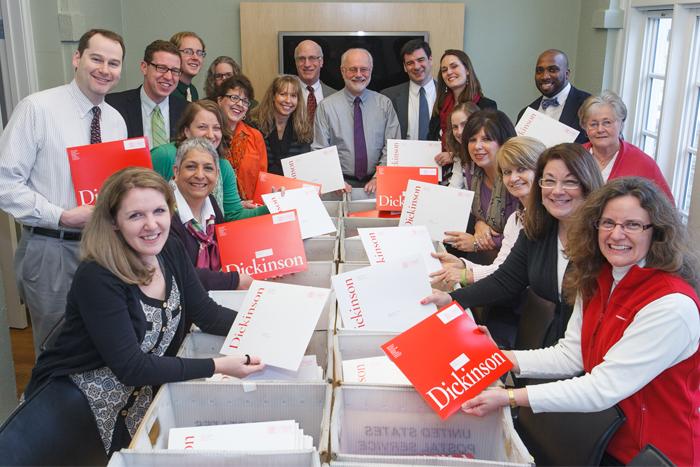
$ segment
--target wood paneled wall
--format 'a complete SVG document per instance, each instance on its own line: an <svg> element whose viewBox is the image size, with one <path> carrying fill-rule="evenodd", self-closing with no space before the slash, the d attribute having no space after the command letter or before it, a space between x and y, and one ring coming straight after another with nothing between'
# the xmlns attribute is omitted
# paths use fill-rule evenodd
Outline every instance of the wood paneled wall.
<svg viewBox="0 0 700 467"><path fill-rule="evenodd" d="M257 95L261 96L271 81L278 73L278 41L277 36L279 31L428 31L434 58L433 65L435 73L439 67L438 59L444 50L450 48L463 49L464 31L464 3L266 3L240 3L241 56L246 75L251 79Z"/></svg>

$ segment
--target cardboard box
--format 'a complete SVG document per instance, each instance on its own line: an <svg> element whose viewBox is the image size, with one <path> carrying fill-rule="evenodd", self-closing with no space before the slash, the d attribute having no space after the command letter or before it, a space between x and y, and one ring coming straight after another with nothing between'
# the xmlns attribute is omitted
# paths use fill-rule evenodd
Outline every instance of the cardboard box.
<svg viewBox="0 0 700 467"><path fill-rule="evenodd" d="M333 376L334 380L337 384L342 384L344 381L342 365L343 360L350 360L362 358L385 356L380 346L397 335L397 333L389 333L369 331L361 331L341 328L333 338L333 348L332 350L334 363L333 365L335 372Z"/></svg>
<svg viewBox="0 0 700 467"><path fill-rule="evenodd" d="M200 426L223 424L280 420L296 420L307 435L312 436L316 449L323 458L328 452L328 424L331 402L331 386L326 382L310 383L286 383L264 382L223 383L184 382L164 384L156 395L133 438L129 448L141 452L161 453L166 452L169 429L175 427Z"/></svg>
<svg viewBox="0 0 700 467"><path fill-rule="evenodd" d="M340 461L352 461L367 465L368 456L380 456L390 461L402 456L424 456L424 464L435 465L440 456L467 456L455 465L469 464L471 459L479 459L502 465L505 461L520 465L529 465L534 461L512 426L511 412L507 407L484 417L469 416L461 412L444 421L428 407L414 388L345 385L335 388L330 433L332 459Z"/></svg>
<svg viewBox="0 0 700 467"><path fill-rule="evenodd" d="M200 331L195 331L189 333L185 338L177 354L178 357L187 358L214 358L222 356L219 352L224 341L225 337L204 333ZM324 370L326 380L331 380L333 375L333 356L329 353L332 345L333 332L326 330L318 330L313 333L304 355L316 355L317 362Z"/></svg>
<svg viewBox="0 0 700 467"><path fill-rule="evenodd" d="M298 451L263 453L247 453L219 451L196 452L178 451L143 451L128 449L122 449L111 457L108 467L140 467L144 466L157 467L198 467L202 466L217 467L321 467L318 450L314 449L303 451Z"/></svg>
<svg viewBox="0 0 700 467"><path fill-rule="evenodd" d="M343 461L330 461L329 467L358 467L359 464L365 467L398 467L402 466L425 467L454 467L466 465L476 467L496 467L521 466L522 464L506 462L498 462L473 459L460 459L447 457L403 456L390 457L384 456L363 456L360 463L351 460Z"/></svg>
<svg viewBox="0 0 700 467"><path fill-rule="evenodd" d="M340 260L345 263L369 263L369 260L360 237L343 239L340 244Z"/></svg>
<svg viewBox="0 0 700 467"><path fill-rule="evenodd" d="M303 241L306 254L307 261L337 261L339 257L339 239L328 236L322 236L307 239Z"/></svg>
<svg viewBox="0 0 700 467"><path fill-rule="evenodd" d="M399 218L378 218L346 217L342 219L343 224L343 228L341 232L341 241L344 239L359 236L357 228L368 227L390 227L399 225Z"/></svg>
<svg viewBox="0 0 700 467"><path fill-rule="evenodd" d="M338 218L343 216L343 204L342 199L333 201L331 200L324 200L322 201L326 209L330 216L334 218Z"/></svg>

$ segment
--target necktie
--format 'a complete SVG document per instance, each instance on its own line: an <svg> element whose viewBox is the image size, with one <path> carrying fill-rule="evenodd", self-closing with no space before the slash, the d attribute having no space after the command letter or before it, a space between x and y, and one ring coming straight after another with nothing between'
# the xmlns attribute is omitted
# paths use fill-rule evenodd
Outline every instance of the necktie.
<svg viewBox="0 0 700 467"><path fill-rule="evenodd" d="M152 138L151 145L154 148L164 144L168 144L169 140L166 134L164 122L160 108L157 104L151 114L151 134Z"/></svg>
<svg viewBox="0 0 700 467"><path fill-rule="evenodd" d="M190 89L189 86L186 89L186 99L188 102L192 102L192 94Z"/></svg>
<svg viewBox="0 0 700 467"><path fill-rule="evenodd" d="M315 113L317 106L317 102L314 89L312 86L307 86L308 93L307 104L307 110L309 121L313 124Z"/></svg>
<svg viewBox="0 0 700 467"><path fill-rule="evenodd" d="M90 130L90 144L102 143L101 138L100 120L101 110L97 105L92 108L93 116L91 121Z"/></svg>
<svg viewBox="0 0 700 467"><path fill-rule="evenodd" d="M419 93L419 125L418 140L427 140L429 121L429 112L428 105L425 88L421 86Z"/></svg>
<svg viewBox="0 0 700 467"><path fill-rule="evenodd" d="M555 98L547 99L548 98L543 99L541 105L543 110L545 110L549 107L558 107L559 103L556 97Z"/></svg>
<svg viewBox="0 0 700 467"><path fill-rule="evenodd" d="M354 101L354 139L355 161L355 177L360 180L363 180L367 174L367 151L365 138L362 118L361 101L360 97L356 97Z"/></svg>

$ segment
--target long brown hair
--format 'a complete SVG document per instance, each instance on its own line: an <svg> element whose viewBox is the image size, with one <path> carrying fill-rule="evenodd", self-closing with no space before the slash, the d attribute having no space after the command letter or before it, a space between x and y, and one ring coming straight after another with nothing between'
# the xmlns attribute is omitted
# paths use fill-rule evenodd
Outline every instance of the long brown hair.
<svg viewBox="0 0 700 467"><path fill-rule="evenodd" d="M542 191L538 184L542 178L545 167L550 160L560 160L564 163L571 174L575 176L580 184L584 198L604 184L597 164L591 154L580 145L575 143L563 143L545 150L538 160L532 189L529 196L524 218L523 226L526 236L531 240L540 240L544 238L557 221L545 208L543 204Z"/></svg>
<svg viewBox="0 0 700 467"><path fill-rule="evenodd" d="M221 143L217 149L220 157L226 157L230 145L231 137L231 133L226 115L222 112L219 106L213 100L203 99L188 104L185 110L178 121L176 135L174 141L175 145L179 146L187 137L184 130L190 126L200 111L208 111L215 115L221 127L222 135Z"/></svg>
<svg viewBox="0 0 700 467"><path fill-rule="evenodd" d="M461 61L468 73L465 89L461 92L456 101L456 104L461 102L472 101L472 103L477 96L481 97L483 94L480 83L472 65L472 63L468 55L463 51L455 49L447 49L440 58L440 64L446 55L452 55L456 57ZM433 110L433 115L438 115L441 108L447 95L452 92L447 86L442 76L442 72L439 70L437 78L436 98Z"/></svg>
<svg viewBox="0 0 700 467"><path fill-rule="evenodd" d="M274 99L277 94L291 87L291 91L297 95L298 103L296 108L290 117L292 122L297 141L304 143L310 143L313 138L313 128L308 120L306 108L304 104L302 90L299 81L295 76L287 75L280 75L274 79L266 91L261 101L257 107L251 111L251 119L254 124L266 138L272 131L276 131Z"/></svg>
<svg viewBox="0 0 700 467"><path fill-rule="evenodd" d="M120 231L115 228L117 213L126 194L134 188L148 188L153 189L163 194L170 212L174 210L175 200L173 192L165 180L157 173L152 170L139 167L128 167L117 172L106 180L101 190L91 217L83 232L81 247L81 261L94 261L112 273L125 283L130 284L148 285L151 281L155 269L143 263L138 255L125 241ZM167 235L168 231L161 234Z"/></svg>
<svg viewBox="0 0 700 467"><path fill-rule="evenodd" d="M448 117L446 139L446 146L449 152L460 159L461 163L465 161L466 149L462 147L461 141L456 140L451 129L452 127L452 116L457 112L462 112L467 116L467 120L475 112L479 111L479 107L471 101L456 104Z"/></svg>
<svg viewBox="0 0 700 467"><path fill-rule="evenodd" d="M573 302L578 291L585 301L593 296L597 287L597 280L601 267L607 261L600 251L598 240L598 231L595 227L595 221L599 220L608 202L618 197L632 196L638 200L640 205L649 215L653 230L652 242L646 256L645 267L658 269L667 272L677 274L699 292L699 264L697 255L690 248L691 243L687 231L676 208L671 203L666 195L650 180L640 177L622 177L610 181L600 189L591 194L577 212L567 235L569 239L566 250L572 267L563 284L567 300Z"/></svg>

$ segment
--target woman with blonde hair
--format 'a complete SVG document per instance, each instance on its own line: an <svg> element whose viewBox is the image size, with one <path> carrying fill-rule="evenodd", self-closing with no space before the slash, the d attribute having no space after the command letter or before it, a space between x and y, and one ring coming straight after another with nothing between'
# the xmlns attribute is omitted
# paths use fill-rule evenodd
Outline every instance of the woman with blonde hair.
<svg viewBox="0 0 700 467"><path fill-rule="evenodd" d="M268 167L268 172L283 175L281 160L287 157L305 153L310 151L310 144L313 139L313 126L308 120L302 97L302 90L298 78L290 75L281 75L274 79L258 106L251 113L251 121L264 136L267 153ZM301 99L302 105L298 105Z"/></svg>
<svg viewBox="0 0 700 467"><path fill-rule="evenodd" d="M34 395L41 396L44 385L59 384L66 391L72 391L72 404L76 407L75 392L82 393L81 414L91 413L104 448L108 455L128 445L154 396L154 387L167 383L209 377L218 372L241 378L263 368L258 357L232 356L196 359L175 357L187 331L185 323L191 320L208 333L226 335L233 323L236 312L218 305L206 294L180 242L168 235L175 198L166 181L152 170L133 167L118 171L105 182L90 220L83 233L81 248L81 263L76 271L67 301L65 324L53 345L40 355L26 391L29 405ZM70 430L74 418L80 415L71 410L71 416L58 421ZM52 400L56 413L46 413L46 419L58 416L63 400ZM80 450L75 450L76 464L80 458ZM64 436L57 430L56 437Z"/></svg>

